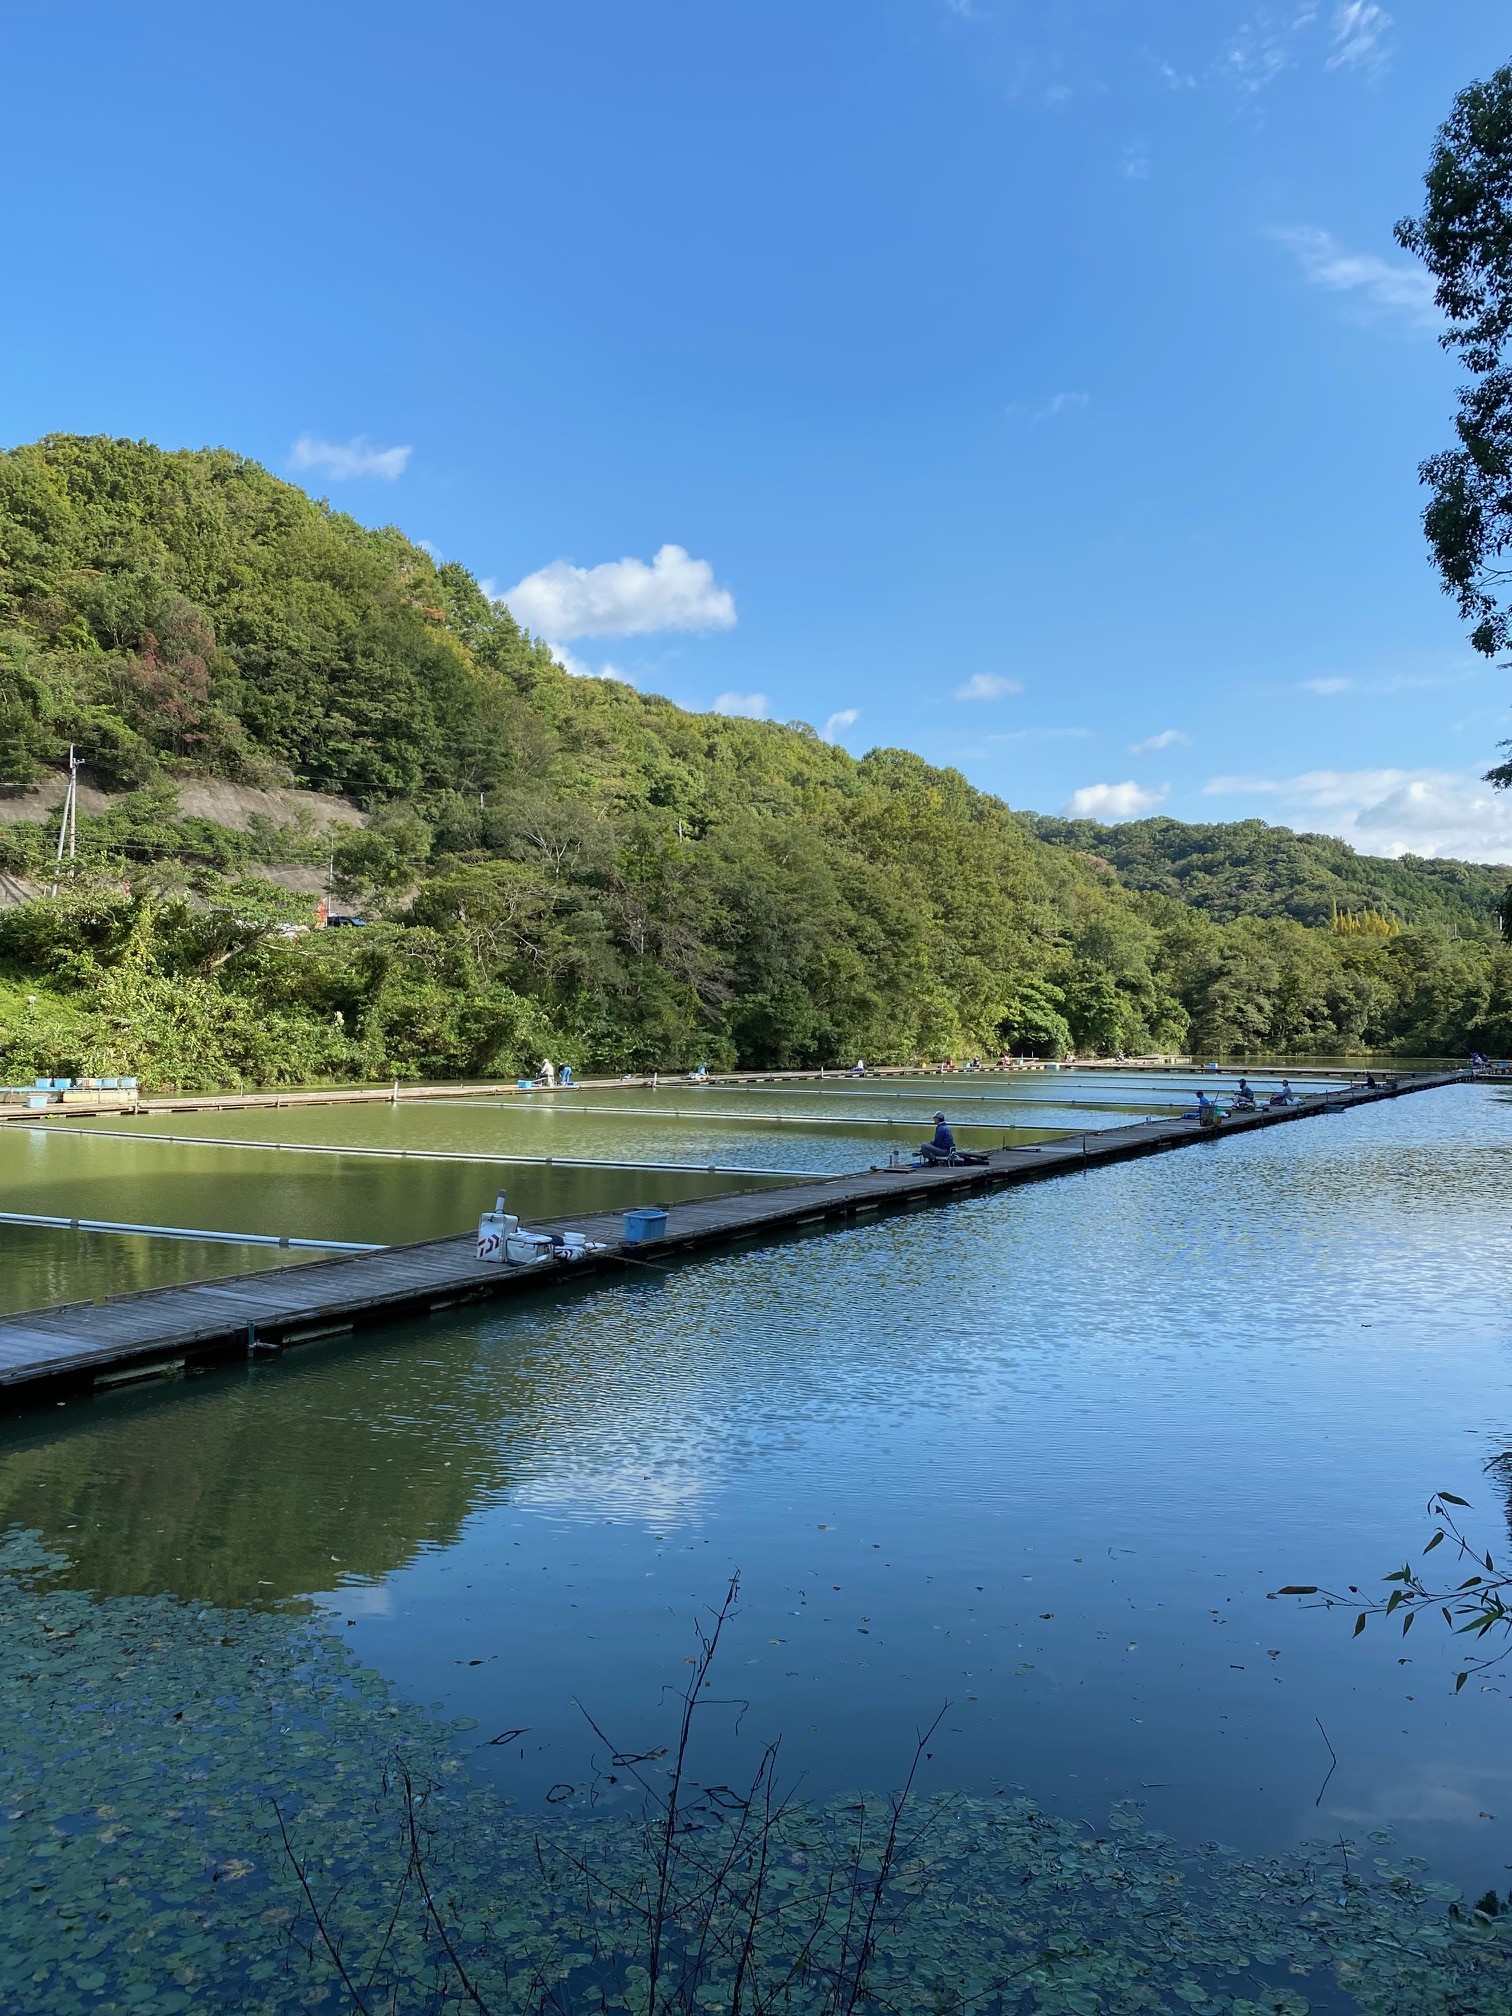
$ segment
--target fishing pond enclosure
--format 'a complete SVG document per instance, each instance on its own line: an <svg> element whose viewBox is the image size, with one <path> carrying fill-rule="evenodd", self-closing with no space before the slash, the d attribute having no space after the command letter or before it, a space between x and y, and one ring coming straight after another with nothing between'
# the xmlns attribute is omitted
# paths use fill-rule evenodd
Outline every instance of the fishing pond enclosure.
<svg viewBox="0 0 1512 2016"><path fill-rule="evenodd" d="M1469 1073L1454 1071L1409 1075L1380 1088L1338 1087L1300 1095L1297 1105L1231 1114L1220 1128L1204 1128L1191 1116L1144 1121L990 1153L980 1165L867 1170L671 1204L665 1236L651 1244L627 1240L621 1211L543 1222L532 1231L582 1234L601 1249L578 1258L514 1268L478 1261L472 1234L332 1258L203 1283L166 1287L0 1317L0 1405L24 1405L205 1367L506 1295L550 1291L607 1273L618 1276L743 1242L844 1226L866 1218L1178 1149L1205 1148L1220 1156L1228 1138L1465 1081Z"/></svg>

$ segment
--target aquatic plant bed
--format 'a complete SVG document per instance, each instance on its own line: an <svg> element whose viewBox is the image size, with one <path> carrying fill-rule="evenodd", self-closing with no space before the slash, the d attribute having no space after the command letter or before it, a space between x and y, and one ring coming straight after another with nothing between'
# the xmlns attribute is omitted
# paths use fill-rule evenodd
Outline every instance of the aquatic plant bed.
<svg viewBox="0 0 1512 2016"><path fill-rule="evenodd" d="M651 1250L623 1243L621 1213L585 1217L539 1229L580 1231L606 1248L598 1257L517 1269L477 1263L472 1238L441 1240L265 1273L20 1314L0 1323L0 1393L14 1400L133 1375L313 1340L393 1317L454 1307L460 1302L527 1290L599 1269L660 1264L662 1257L854 1219L858 1216L1046 1178L1180 1147L1217 1146L1231 1136L1460 1082L1464 1073L1422 1074L1383 1089L1336 1089L1303 1095L1295 1106L1232 1116L1219 1128L1205 1129L1184 1116L1100 1129L1052 1143L993 1152L979 1165L864 1172L672 1205L665 1235Z"/></svg>
<svg viewBox="0 0 1512 2016"><path fill-rule="evenodd" d="M330 1633L282 1610L237 1611L163 1596L97 1598L58 1582L66 1560L17 1529L0 1538L0 1800L6 1849L0 1892L0 2006L36 2016L162 2016L233 2008L257 2016L300 2010L644 2011L649 2007L648 1932L664 1876L685 1908L711 1870L723 1870L715 1912L666 1926L658 2009L696 1979L698 2008L730 2008L738 1974L752 2009L825 2012L867 1925L875 1935L864 1986L879 2008L1110 2016L1179 2008L1205 2016L1301 2016L1334 2008L1388 2016L1505 2016L1512 2007L1512 1918L1481 1918L1380 1831L1252 1860L1216 1845L1185 1854L1127 1801L1099 1819L1060 1818L1019 1797L928 1797L908 1806L864 1793L818 1805L780 1802L759 1827L734 1795L691 1793L669 1862L638 1798L567 1796L541 1814L524 1813L469 1776L467 1754L497 1738L464 1716L442 1723L401 1700ZM664 1799L668 1770L654 1742L642 1755L653 1799Z"/></svg>

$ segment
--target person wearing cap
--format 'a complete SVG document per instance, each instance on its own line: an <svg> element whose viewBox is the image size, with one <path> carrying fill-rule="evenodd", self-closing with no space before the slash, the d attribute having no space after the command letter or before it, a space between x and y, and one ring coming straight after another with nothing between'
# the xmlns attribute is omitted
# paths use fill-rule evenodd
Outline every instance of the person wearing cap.
<svg viewBox="0 0 1512 2016"><path fill-rule="evenodd" d="M920 1152L925 1159L933 1161L948 1160L955 1152L956 1145L952 1131L947 1123L944 1112L935 1112L935 1129L932 1141L922 1145Z"/></svg>

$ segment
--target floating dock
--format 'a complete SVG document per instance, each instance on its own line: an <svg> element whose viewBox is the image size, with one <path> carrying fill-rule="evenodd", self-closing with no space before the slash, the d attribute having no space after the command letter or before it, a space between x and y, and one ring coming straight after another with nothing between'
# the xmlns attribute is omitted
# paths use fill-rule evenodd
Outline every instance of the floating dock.
<svg viewBox="0 0 1512 2016"><path fill-rule="evenodd" d="M531 1230L581 1232L607 1249L583 1259L515 1268L476 1261L474 1236L458 1237L0 1317L0 1404L26 1404L341 1335L366 1326L511 1294L559 1288L569 1279L661 1267L671 1257L828 1226L1180 1148L1220 1148L1234 1136L1465 1081L1468 1072L1407 1075L1378 1090L1344 1087L1300 1095L1297 1105L1232 1116L1215 1129L1184 1116L1125 1125L988 1154L985 1164L897 1170L875 1169L671 1204L666 1235L654 1244L625 1244L621 1212L532 1224Z"/></svg>

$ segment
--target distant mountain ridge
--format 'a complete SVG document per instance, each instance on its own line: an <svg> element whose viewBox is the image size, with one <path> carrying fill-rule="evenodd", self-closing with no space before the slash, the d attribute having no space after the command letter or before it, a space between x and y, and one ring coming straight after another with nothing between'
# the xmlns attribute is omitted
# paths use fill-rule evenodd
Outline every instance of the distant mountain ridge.
<svg viewBox="0 0 1512 2016"><path fill-rule="evenodd" d="M1288 917L1311 926L1328 926L1335 914L1375 910L1406 924L1435 924L1483 929L1498 917L1512 876L1512 867L1406 855L1395 859L1362 854L1335 836L1298 832L1256 819L1210 824L1189 823L1162 816L1112 825L1024 812L1022 821L1035 838L1107 863L1125 887L1174 897L1224 922L1241 916Z"/></svg>

